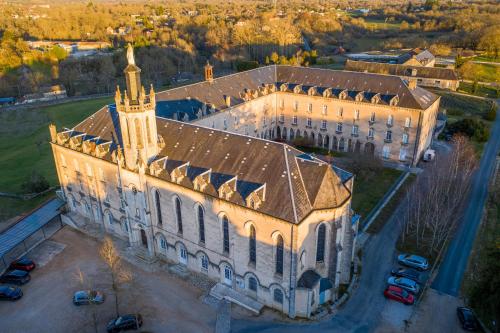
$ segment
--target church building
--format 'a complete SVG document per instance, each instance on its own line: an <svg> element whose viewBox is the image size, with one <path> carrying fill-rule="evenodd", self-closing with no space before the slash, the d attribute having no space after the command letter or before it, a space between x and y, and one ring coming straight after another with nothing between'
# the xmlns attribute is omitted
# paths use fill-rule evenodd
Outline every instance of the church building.
<svg viewBox="0 0 500 333"><path fill-rule="evenodd" d="M313 143L331 149L369 149L368 153L379 153L378 136L359 141L365 135L360 125L356 136L343 138L344 131L362 121L365 113L376 113L376 118L370 118L370 126L393 128L396 133L409 133L408 143L396 142L401 147L416 147L402 160L413 163L427 143L429 133L424 133L422 123L430 127L437 97L417 87L410 88L401 78L361 73L349 73L284 66L271 66L214 79L211 66L206 64L206 81L157 93L151 85L147 92L141 82L141 70L135 63L133 48L127 49L126 90L117 89L114 104L105 106L74 127L59 129L50 125L51 143L58 176L70 212L99 225L107 232L128 241L137 256L151 261L164 260L185 266L189 270L204 274L220 285L266 306L274 308L292 317L308 317L322 304L337 299L340 285L350 282L357 224L352 224L351 202L353 187L353 175L303 152L286 143L297 137L311 137ZM345 127L332 133L329 125L340 117ZM391 125L379 120L392 115ZM409 118L413 121L400 124L401 119ZM386 158L394 158L391 150Z"/></svg>

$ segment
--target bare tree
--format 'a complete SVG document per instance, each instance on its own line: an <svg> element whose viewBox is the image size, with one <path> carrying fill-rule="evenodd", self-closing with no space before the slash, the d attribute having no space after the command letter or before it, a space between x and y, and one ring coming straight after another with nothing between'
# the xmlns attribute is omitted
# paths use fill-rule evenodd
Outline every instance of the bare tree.
<svg viewBox="0 0 500 333"><path fill-rule="evenodd" d="M111 277L112 283L112 287L115 297L115 304L116 316L119 316L119 293L121 285L132 281L132 274L128 269L124 268L118 253L112 240L108 237L106 237L99 251L100 256L108 267Z"/></svg>
<svg viewBox="0 0 500 333"><path fill-rule="evenodd" d="M476 161L474 151L467 137L460 135L453 137L453 147L450 153L438 157L426 173L418 177L416 181L409 190L405 199L407 207L406 214L401 218L404 226L400 241L403 245L407 242L412 242L418 251L432 256L440 252L449 237L455 230L460 216L461 208L465 201L470 187L472 175L476 167Z"/></svg>
<svg viewBox="0 0 500 333"><path fill-rule="evenodd" d="M93 281L90 278L86 277L80 269L79 268L75 274L75 277L83 289L91 291L94 287ZM94 332L97 333L98 331L98 319L96 305L94 302L90 301L88 305L88 309L92 320L92 324L94 329Z"/></svg>

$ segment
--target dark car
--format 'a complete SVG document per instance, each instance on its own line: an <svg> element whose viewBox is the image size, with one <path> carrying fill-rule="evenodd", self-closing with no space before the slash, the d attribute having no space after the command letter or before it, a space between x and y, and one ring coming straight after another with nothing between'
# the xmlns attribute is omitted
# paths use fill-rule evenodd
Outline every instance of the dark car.
<svg viewBox="0 0 500 333"><path fill-rule="evenodd" d="M137 329L141 327L143 322L141 314L129 314L120 316L110 321L107 326L107 332L110 333L119 332L123 330Z"/></svg>
<svg viewBox="0 0 500 333"><path fill-rule="evenodd" d="M9 267L10 270L19 270L31 272L34 268L35 270L36 265L34 261L30 259L26 258L22 258L12 262Z"/></svg>
<svg viewBox="0 0 500 333"><path fill-rule="evenodd" d="M396 268L391 271L391 275L399 277L404 277L408 278L417 282L420 282L420 273L417 271L413 269L407 268L403 268L399 267L401 268Z"/></svg>
<svg viewBox="0 0 500 333"><path fill-rule="evenodd" d="M13 270L7 272L0 277L0 282L4 283L15 284L21 285L29 282L31 278L28 272L19 270Z"/></svg>
<svg viewBox="0 0 500 333"><path fill-rule="evenodd" d="M457 310L457 314L463 328L463 329L471 331L476 331L478 328L478 323L476 318L472 310L468 308L464 307L458 307Z"/></svg>
<svg viewBox="0 0 500 333"><path fill-rule="evenodd" d="M104 301L104 295L102 292L93 290L87 290L83 291L79 291L75 292L73 299L73 303L76 305L99 304L102 304Z"/></svg>
<svg viewBox="0 0 500 333"><path fill-rule="evenodd" d="M0 300L9 300L14 301L20 299L23 295L21 288L17 287L9 286L0 286Z"/></svg>

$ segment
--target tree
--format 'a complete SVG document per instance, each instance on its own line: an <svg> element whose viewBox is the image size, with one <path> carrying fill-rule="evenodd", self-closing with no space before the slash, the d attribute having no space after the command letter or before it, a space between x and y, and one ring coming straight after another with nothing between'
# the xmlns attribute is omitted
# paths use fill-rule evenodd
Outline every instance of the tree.
<svg viewBox="0 0 500 333"><path fill-rule="evenodd" d="M454 233L462 206L465 202L470 187L472 175L476 167L477 163L472 145L467 137L463 135L455 135L452 140L453 146L451 152L438 155L435 161L431 164L426 173L420 174L410 188L405 198L406 211L400 221L403 225L403 230L399 240L399 244L407 248L411 246L413 251L434 257L441 252L450 236Z"/></svg>
<svg viewBox="0 0 500 333"><path fill-rule="evenodd" d="M275 64L277 64L280 58L278 54L276 52L272 52L271 57L271 61Z"/></svg>
<svg viewBox="0 0 500 333"><path fill-rule="evenodd" d="M90 279L84 275L82 271L78 269L75 275L76 279L79 283L83 290L87 290L91 291L94 290L94 284L91 279ZM89 310L92 321L93 329L94 327L94 332L97 333L98 331L98 317L96 304L93 302L89 302L88 306L86 308Z"/></svg>
<svg viewBox="0 0 500 333"><path fill-rule="evenodd" d="M99 253L101 258L107 266L111 277L112 287L113 291L115 295L115 308L116 316L119 316L119 292L121 285L126 283L131 282L132 278L131 272L125 268L124 268L118 253L112 240L108 237L106 237L103 242L100 248Z"/></svg>
<svg viewBox="0 0 500 333"><path fill-rule="evenodd" d="M479 48L486 50L488 56L494 58L498 58L500 54L500 25L490 27L486 28L482 33L479 43Z"/></svg>
<svg viewBox="0 0 500 333"><path fill-rule="evenodd" d="M270 64L270 61L269 56L266 56L265 59L265 64L268 65Z"/></svg>

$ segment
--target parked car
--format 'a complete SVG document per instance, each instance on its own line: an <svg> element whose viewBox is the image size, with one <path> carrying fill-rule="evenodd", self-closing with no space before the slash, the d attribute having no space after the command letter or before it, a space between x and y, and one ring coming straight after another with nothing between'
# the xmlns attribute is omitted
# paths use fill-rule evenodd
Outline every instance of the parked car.
<svg viewBox="0 0 500 333"><path fill-rule="evenodd" d="M402 303L406 305L412 305L414 302L414 296L408 292L404 289L396 286L390 285L385 289L384 294L384 296L389 299L395 300Z"/></svg>
<svg viewBox="0 0 500 333"><path fill-rule="evenodd" d="M30 259L26 258L22 258L12 262L9 267L10 270L19 270L31 272L34 268L35 270L36 265L34 261Z"/></svg>
<svg viewBox="0 0 500 333"><path fill-rule="evenodd" d="M457 314L463 329L471 331L475 331L477 330L479 325L478 324L477 320L473 312L470 308L464 307L458 307L457 310Z"/></svg>
<svg viewBox="0 0 500 333"><path fill-rule="evenodd" d="M75 305L79 305L96 304L102 304L104 301L104 295L102 292L93 290L86 290L82 291L76 291L73 297L73 302Z"/></svg>
<svg viewBox="0 0 500 333"><path fill-rule="evenodd" d="M143 322L141 314L129 314L120 316L110 321L107 326L107 332L110 333L119 332L123 330L137 329L141 327Z"/></svg>
<svg viewBox="0 0 500 333"><path fill-rule="evenodd" d="M398 256L398 262L403 265L418 269L418 270L423 271L427 270L429 268L429 264L427 260L427 259L417 255L407 254L402 254Z"/></svg>
<svg viewBox="0 0 500 333"><path fill-rule="evenodd" d="M396 268L391 271L391 275L398 277L404 277L408 278L417 282L420 282L420 273L413 269L409 268L405 268L399 267L400 268Z"/></svg>
<svg viewBox="0 0 500 333"><path fill-rule="evenodd" d="M388 280L388 284L390 285L397 286L415 294L417 294L418 293L420 289L418 283L410 279L402 277L397 277L391 276Z"/></svg>
<svg viewBox="0 0 500 333"><path fill-rule="evenodd" d="M21 288L12 286L8 286L4 285L0 287L0 300L9 300L14 301L20 299L23 295Z"/></svg>
<svg viewBox="0 0 500 333"><path fill-rule="evenodd" d="M3 274L0 278L0 282L5 283L21 285L29 282L31 278L28 272L26 271L16 270L12 270Z"/></svg>

